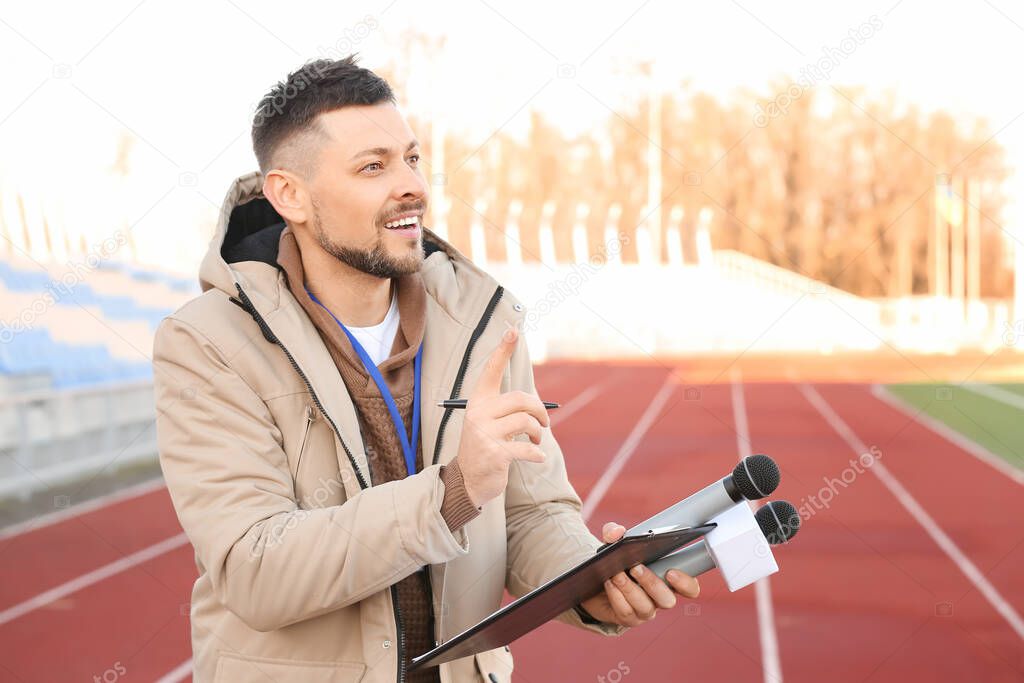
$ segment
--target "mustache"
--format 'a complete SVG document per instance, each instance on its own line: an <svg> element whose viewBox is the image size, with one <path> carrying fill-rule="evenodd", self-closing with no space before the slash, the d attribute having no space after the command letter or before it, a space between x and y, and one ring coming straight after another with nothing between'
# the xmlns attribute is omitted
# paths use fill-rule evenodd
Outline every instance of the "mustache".
<svg viewBox="0 0 1024 683"><path fill-rule="evenodd" d="M404 214L415 212L422 215L426 209L426 203L422 201L402 203L386 216L381 218L379 223L382 227L386 223L391 221Z"/></svg>

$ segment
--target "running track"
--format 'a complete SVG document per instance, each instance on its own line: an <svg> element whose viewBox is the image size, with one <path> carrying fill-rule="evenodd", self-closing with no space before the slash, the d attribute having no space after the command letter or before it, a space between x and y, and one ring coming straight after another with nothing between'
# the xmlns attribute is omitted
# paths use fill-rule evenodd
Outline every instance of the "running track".
<svg viewBox="0 0 1024 683"><path fill-rule="evenodd" d="M783 484L775 494L812 513L794 543L775 552L782 571L756 586L730 594L716 575L704 575L700 600L678 606L617 639L605 639L552 623L514 643L516 681L790 681L1024 681L1024 485L872 393L870 385L746 383L736 373L717 384L687 388L672 367L547 364L537 370L539 393L564 405L551 416L590 527L597 535L606 520L631 525L728 472L739 457L754 451L771 454L783 468ZM188 598L195 571L191 550L181 533L165 488L156 485L138 488L119 498L0 534L0 681L114 680L118 671L133 681L189 680ZM881 454L873 466L850 477L850 460L870 448ZM826 478L841 478L828 505L820 505Z"/></svg>

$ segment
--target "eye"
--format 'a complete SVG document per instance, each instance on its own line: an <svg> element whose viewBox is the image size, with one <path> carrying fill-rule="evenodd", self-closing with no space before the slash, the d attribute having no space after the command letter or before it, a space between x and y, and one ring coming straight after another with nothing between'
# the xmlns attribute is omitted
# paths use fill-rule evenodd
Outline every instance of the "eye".
<svg viewBox="0 0 1024 683"><path fill-rule="evenodd" d="M361 172L369 170L375 171L383 169L383 164L380 162L373 162L363 167L360 171Z"/></svg>
<svg viewBox="0 0 1024 683"><path fill-rule="evenodd" d="M409 161L414 164L418 163L419 159L420 159L420 155L416 154L409 156Z"/></svg>

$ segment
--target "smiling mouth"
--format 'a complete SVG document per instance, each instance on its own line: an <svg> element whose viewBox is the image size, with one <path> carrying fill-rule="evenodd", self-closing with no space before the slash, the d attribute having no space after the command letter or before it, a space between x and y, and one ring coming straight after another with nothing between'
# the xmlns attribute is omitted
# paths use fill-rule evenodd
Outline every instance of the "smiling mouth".
<svg viewBox="0 0 1024 683"><path fill-rule="evenodd" d="M420 227L420 218L416 216L400 219L383 224L386 229L406 229Z"/></svg>

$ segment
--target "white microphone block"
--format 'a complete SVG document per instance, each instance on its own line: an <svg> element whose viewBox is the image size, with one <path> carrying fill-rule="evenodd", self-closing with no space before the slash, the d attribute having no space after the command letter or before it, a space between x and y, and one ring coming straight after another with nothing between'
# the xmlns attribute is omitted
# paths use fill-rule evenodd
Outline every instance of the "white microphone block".
<svg viewBox="0 0 1024 683"><path fill-rule="evenodd" d="M730 591L734 592L760 579L777 572L778 567L768 542L761 530L750 507L745 501L733 506L710 520L718 526L705 536L704 540L715 563L722 575Z"/></svg>

